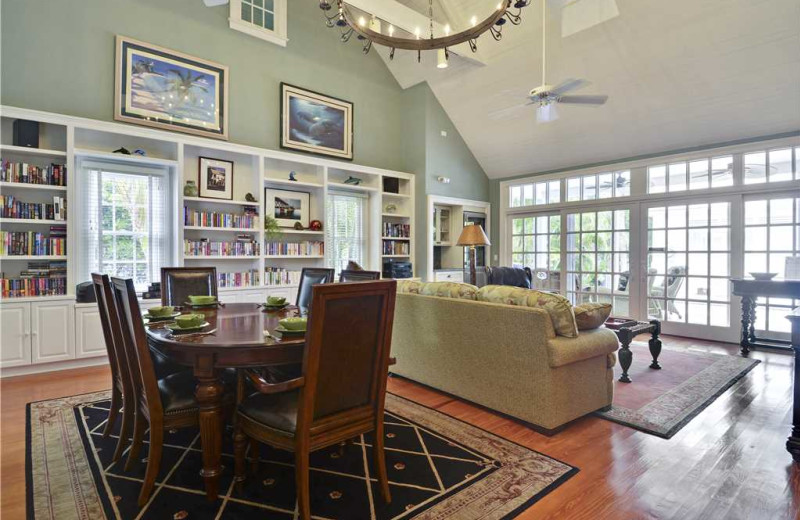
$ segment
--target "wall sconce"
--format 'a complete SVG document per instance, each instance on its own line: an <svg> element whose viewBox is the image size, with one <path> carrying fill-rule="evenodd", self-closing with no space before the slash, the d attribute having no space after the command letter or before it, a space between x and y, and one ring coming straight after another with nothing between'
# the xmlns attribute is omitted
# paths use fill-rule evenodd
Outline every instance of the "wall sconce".
<svg viewBox="0 0 800 520"><path fill-rule="evenodd" d="M449 177L439 176L438 175L437 180L438 182L444 184L449 184L451 179Z"/></svg>

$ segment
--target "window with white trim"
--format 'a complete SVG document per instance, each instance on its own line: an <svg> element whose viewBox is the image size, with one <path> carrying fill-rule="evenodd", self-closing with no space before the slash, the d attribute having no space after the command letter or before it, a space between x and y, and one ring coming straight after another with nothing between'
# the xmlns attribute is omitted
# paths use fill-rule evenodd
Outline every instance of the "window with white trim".
<svg viewBox="0 0 800 520"><path fill-rule="evenodd" d="M230 0L230 9L229 25L233 29L281 46L287 46L287 0Z"/></svg>
<svg viewBox="0 0 800 520"><path fill-rule="evenodd" d="M756 184L770 182L790 181L794 178L800 179L800 174L795 161L799 160L797 156L800 151L800 147L794 149L794 159L792 148L782 148L748 153L744 154L744 184Z"/></svg>
<svg viewBox="0 0 800 520"><path fill-rule="evenodd" d="M345 269L350 260L364 266L366 258L366 248L365 215L368 198L359 193L331 192L327 200L326 250L328 267L334 268L337 275L340 271Z"/></svg>
<svg viewBox="0 0 800 520"><path fill-rule="evenodd" d="M631 174L630 170L622 170L613 172L604 172L596 174L585 175L566 179L566 187L567 201L586 201L630 196Z"/></svg>
<svg viewBox="0 0 800 520"><path fill-rule="evenodd" d="M517 217L512 219L512 265L516 267L529 267L533 274L533 288L556 291L560 291L561 247L561 215L542 215Z"/></svg>
<svg viewBox="0 0 800 520"><path fill-rule="evenodd" d="M160 268L171 264L171 252L170 213L169 209L170 187L168 172L165 168L131 166L97 162L83 162L80 169L81 179L78 196L84 209L79 234L80 253L78 274L81 281L90 280L91 273L98 272L117 277L133 279L137 291L145 291L150 283L160 281Z"/></svg>
<svg viewBox="0 0 800 520"><path fill-rule="evenodd" d="M522 207L538 205L555 204L561 202L560 191L560 180L553 180L519 185L510 187L510 207Z"/></svg>
<svg viewBox="0 0 800 520"><path fill-rule="evenodd" d="M728 155L718 157L706 158L689 161L679 161L674 163L653 165L648 167L648 193L652 194L669 192L673 193L683 191L733 186L733 156Z"/></svg>

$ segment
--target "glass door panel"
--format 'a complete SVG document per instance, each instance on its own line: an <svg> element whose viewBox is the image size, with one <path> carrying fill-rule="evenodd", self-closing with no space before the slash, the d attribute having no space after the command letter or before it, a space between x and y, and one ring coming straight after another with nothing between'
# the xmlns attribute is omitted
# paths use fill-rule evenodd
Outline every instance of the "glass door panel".
<svg viewBox="0 0 800 520"><path fill-rule="evenodd" d="M533 274L533 288L543 290L561 292L561 215L533 214L532 215L516 216L511 218L511 251L512 265L516 267L529 267Z"/></svg>

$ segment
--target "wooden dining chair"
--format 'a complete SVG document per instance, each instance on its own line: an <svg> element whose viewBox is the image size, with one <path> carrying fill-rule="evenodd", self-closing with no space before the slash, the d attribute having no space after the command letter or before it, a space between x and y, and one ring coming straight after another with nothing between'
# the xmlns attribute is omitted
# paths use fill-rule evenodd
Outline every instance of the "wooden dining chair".
<svg viewBox="0 0 800 520"><path fill-rule="evenodd" d="M141 507L146 503L153 488L159 470L163 448L164 430L198 425L198 407L194 395L196 381L191 371L183 371L172 374L162 379L157 379L132 279L111 278L112 290L120 317L122 343L131 368L133 400L135 405L133 441L124 470L130 470L133 461L137 460L143 443L144 432L149 424L149 451L144 481L137 502Z"/></svg>
<svg viewBox="0 0 800 520"><path fill-rule="evenodd" d="M381 276L381 272L377 271L351 270L341 270L339 276L339 282L376 281L374 280L379 280Z"/></svg>
<svg viewBox="0 0 800 520"><path fill-rule="evenodd" d="M216 267L189 267L169 267L161 269L161 296L162 305L177 306L184 306L190 295L209 295L218 296L218 284Z"/></svg>
<svg viewBox="0 0 800 520"><path fill-rule="evenodd" d="M245 479L245 453L250 437L251 455L257 461L258 453L253 447L252 440L294 452L298 509L302 519L310 519L309 476L309 452L341 443L364 433L374 432L373 458L382 495L387 503L391 500L384 455L384 408L396 289L396 281L377 281L373 283L351 283L318 285L313 288L313 312L310 316L301 377L272 384L254 370L240 370L237 392L237 412L234 443L235 453L235 478L239 483ZM245 379L255 387L256 393L245 398Z"/></svg>
<svg viewBox="0 0 800 520"><path fill-rule="evenodd" d="M322 268L302 268L296 301L296 306L303 312L307 311L311 303L313 285L322 284L328 284L334 282L334 269Z"/></svg>

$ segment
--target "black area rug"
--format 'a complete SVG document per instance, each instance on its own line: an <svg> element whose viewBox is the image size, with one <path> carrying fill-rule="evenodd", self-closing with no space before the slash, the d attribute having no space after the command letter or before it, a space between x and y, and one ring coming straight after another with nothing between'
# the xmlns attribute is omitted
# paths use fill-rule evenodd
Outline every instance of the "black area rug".
<svg viewBox="0 0 800 520"><path fill-rule="evenodd" d="M220 484L220 498L213 503L206 500L199 471L202 464L198 430L186 429L167 433L161 467L153 496L143 509L136 504L146 464L147 444L130 472L123 469L126 453L118 463L111 462L119 429L119 420L114 435L104 439L101 434L109 408L108 391L28 404L27 469L28 518L88 519L109 518L209 519L296 518L293 454L261 446L259 473L250 474L240 490L232 481L233 456L230 434L223 445L224 470ZM372 473L371 434L361 436L341 454L336 447L311 454L311 507L314 518L334 519L447 518L511 519L575 474L578 469L425 407L393 395L386 396L386 457L393 503L384 504Z"/></svg>

